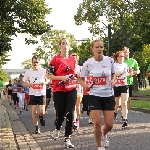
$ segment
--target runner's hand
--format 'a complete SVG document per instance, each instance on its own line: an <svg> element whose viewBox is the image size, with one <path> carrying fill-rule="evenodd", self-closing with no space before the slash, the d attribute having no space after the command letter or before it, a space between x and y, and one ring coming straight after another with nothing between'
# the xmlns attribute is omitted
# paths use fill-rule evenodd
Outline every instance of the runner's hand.
<svg viewBox="0 0 150 150"><path fill-rule="evenodd" d="M69 75L64 76L62 77L62 81L67 82L65 81L70 80Z"/></svg>
<svg viewBox="0 0 150 150"><path fill-rule="evenodd" d="M92 87L93 83L89 84L86 84L85 88L87 91L91 91L90 90Z"/></svg>
<svg viewBox="0 0 150 150"><path fill-rule="evenodd" d="M111 87L114 87L115 83L114 79L113 81L112 79L110 85L111 83Z"/></svg>
<svg viewBox="0 0 150 150"><path fill-rule="evenodd" d="M115 76L120 77L122 75L121 71L120 73L116 73Z"/></svg>

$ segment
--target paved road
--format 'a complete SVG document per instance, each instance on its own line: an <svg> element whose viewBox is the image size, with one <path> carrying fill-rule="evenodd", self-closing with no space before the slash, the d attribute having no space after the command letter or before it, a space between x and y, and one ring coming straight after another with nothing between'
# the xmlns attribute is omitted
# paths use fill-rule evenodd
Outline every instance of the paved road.
<svg viewBox="0 0 150 150"><path fill-rule="evenodd" d="M45 127L41 127L41 134L38 135L34 134L35 127L34 126L31 116L31 107L29 107L29 111L25 111L23 115L19 115L19 109L14 109L12 105L11 108L13 109L8 109L8 105L5 101L5 105L9 111L9 114L11 122L14 132L17 143L17 145L18 149L23 150L31 150L35 149L48 150L62 150L64 149L63 145L64 137L64 123L63 125L60 137L58 140L54 141L51 136L52 132L54 129L53 121L54 121L53 107L53 103L50 104L50 108L48 109L48 113L49 114L45 115L46 121L46 125ZM121 124L119 121L115 122L113 130L109 133L110 143L110 147L106 149L109 150L149 150L150 148L150 114L146 114L139 112L130 111L129 114L128 118L129 122L129 125L125 130L121 129ZM93 134L93 125L86 124L88 119L85 112L82 119L80 119L80 126L79 130L74 132L72 136L71 141L75 146L74 150L97 150L97 149ZM16 118L15 119L12 117L16 116ZM16 121L17 123L18 126L16 126Z"/></svg>

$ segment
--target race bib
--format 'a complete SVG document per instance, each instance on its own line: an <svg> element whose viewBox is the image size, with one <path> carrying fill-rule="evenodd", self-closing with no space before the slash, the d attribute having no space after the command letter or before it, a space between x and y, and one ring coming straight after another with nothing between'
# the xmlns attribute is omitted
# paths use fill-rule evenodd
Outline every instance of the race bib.
<svg viewBox="0 0 150 150"><path fill-rule="evenodd" d="M13 92L18 92L18 89L13 89Z"/></svg>
<svg viewBox="0 0 150 150"><path fill-rule="evenodd" d="M40 84L33 84L32 87L34 90L42 90L43 88L44 87Z"/></svg>
<svg viewBox="0 0 150 150"><path fill-rule="evenodd" d="M102 76L98 77L93 77L93 81L95 81L95 84L93 85L106 85L106 76Z"/></svg>
<svg viewBox="0 0 150 150"><path fill-rule="evenodd" d="M116 82L116 84L121 85L125 85L125 79L117 79Z"/></svg>
<svg viewBox="0 0 150 150"><path fill-rule="evenodd" d="M18 92L23 92L24 90L24 88L17 88Z"/></svg>
<svg viewBox="0 0 150 150"><path fill-rule="evenodd" d="M65 88L76 88L77 84L76 86L76 80L67 80L69 81L65 82Z"/></svg>

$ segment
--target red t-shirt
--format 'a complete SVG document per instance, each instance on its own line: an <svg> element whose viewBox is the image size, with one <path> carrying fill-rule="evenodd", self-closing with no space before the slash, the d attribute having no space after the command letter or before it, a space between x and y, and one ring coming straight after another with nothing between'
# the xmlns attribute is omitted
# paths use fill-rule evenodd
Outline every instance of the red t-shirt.
<svg viewBox="0 0 150 150"><path fill-rule="evenodd" d="M88 92L84 87L83 89L83 95L89 95L89 92L88 94L89 90Z"/></svg>
<svg viewBox="0 0 150 150"><path fill-rule="evenodd" d="M74 71L75 69L76 61L74 56L69 56L69 58L63 58L62 56L58 55L56 56L54 56L52 60L50 62L49 66L54 66L55 68L54 75L57 76L64 76L72 74L75 75L75 71ZM68 81L67 80L64 84L58 85L60 86L56 85L62 80L52 80L53 88L53 92L60 91L67 92L72 90L75 88L66 88L65 84L66 85Z"/></svg>

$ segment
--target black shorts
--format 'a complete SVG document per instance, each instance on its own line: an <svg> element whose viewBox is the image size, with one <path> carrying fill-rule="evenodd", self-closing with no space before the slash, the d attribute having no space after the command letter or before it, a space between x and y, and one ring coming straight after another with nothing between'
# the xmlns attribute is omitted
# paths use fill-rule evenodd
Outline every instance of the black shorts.
<svg viewBox="0 0 150 150"><path fill-rule="evenodd" d="M30 98L29 105L45 105L45 98L42 94L42 96L38 96L30 95Z"/></svg>
<svg viewBox="0 0 150 150"><path fill-rule="evenodd" d="M89 111L89 98L88 100L89 95L83 95L82 100L83 106L82 110L85 111Z"/></svg>
<svg viewBox="0 0 150 150"><path fill-rule="evenodd" d="M12 90L8 90L8 95L11 95L12 97Z"/></svg>
<svg viewBox="0 0 150 150"><path fill-rule="evenodd" d="M128 93L129 92L128 87L129 86L120 86L118 87L114 87L114 97L120 97L121 95L121 93Z"/></svg>
<svg viewBox="0 0 150 150"><path fill-rule="evenodd" d="M89 110L114 110L115 108L115 103L114 96L108 97L102 97L91 95L89 95Z"/></svg>
<svg viewBox="0 0 150 150"><path fill-rule="evenodd" d="M51 98L51 89L46 89L46 98Z"/></svg>
<svg viewBox="0 0 150 150"><path fill-rule="evenodd" d="M129 85L129 97L132 97L133 85Z"/></svg>

